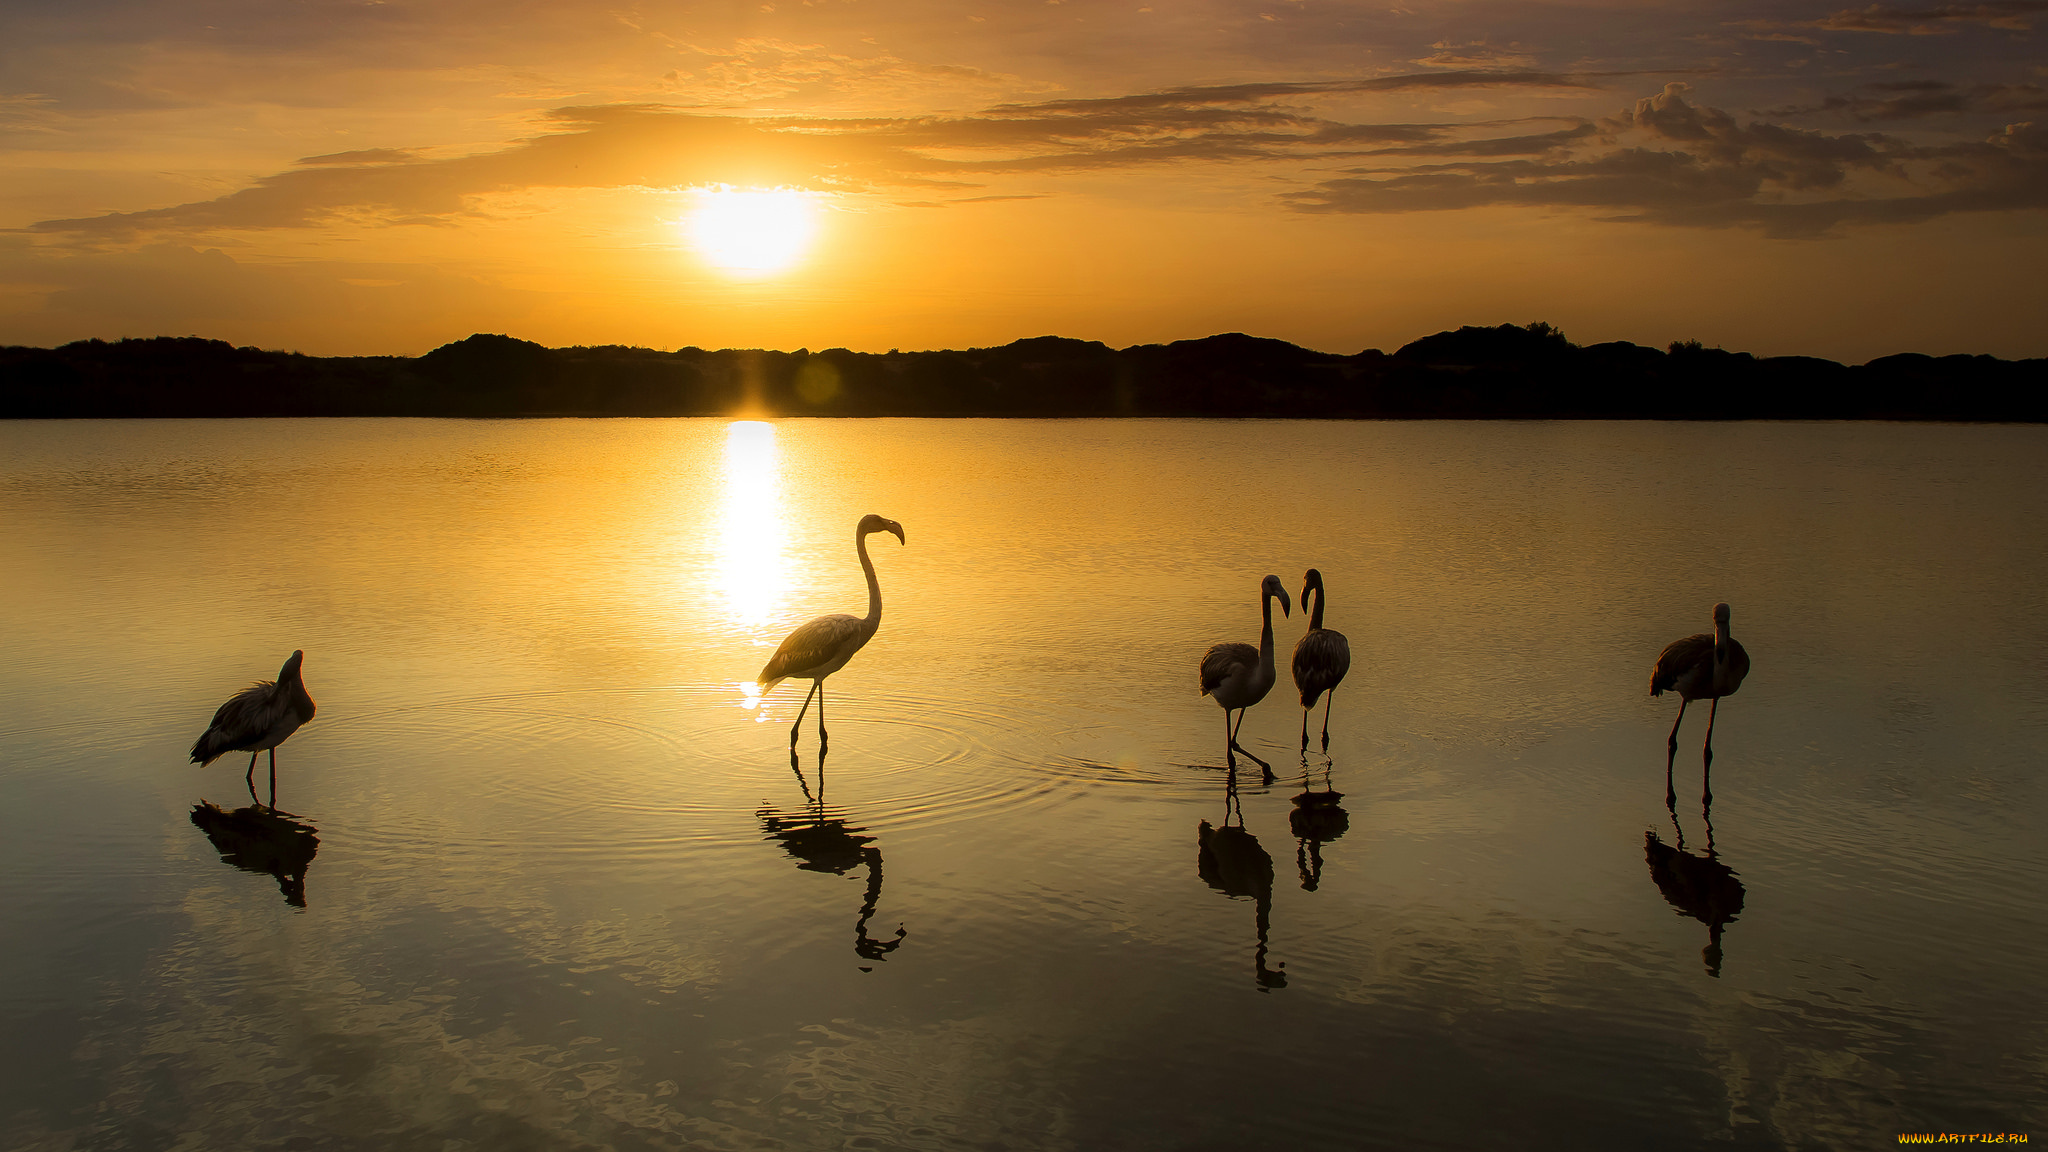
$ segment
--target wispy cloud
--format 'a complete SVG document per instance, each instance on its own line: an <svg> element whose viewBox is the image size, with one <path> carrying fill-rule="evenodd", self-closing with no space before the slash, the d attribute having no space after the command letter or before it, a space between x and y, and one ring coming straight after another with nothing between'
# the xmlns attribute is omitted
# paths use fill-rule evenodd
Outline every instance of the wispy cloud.
<svg viewBox="0 0 2048 1152"><path fill-rule="evenodd" d="M1453 131L1455 125L1349 124L1316 117L1287 102L1338 94L1501 88L1590 89L1583 79L1544 73L1471 71L1339 81L1198 87L1120 97L1003 105L966 115L866 118L708 114L652 105L613 105L556 109L543 120L550 131L495 152L434 159L406 149L375 149L313 157L224 197L158 209L43 221L32 226L39 233L108 237L246 229L309 228L337 222L403 224L453 221L472 211L478 196L533 187L680 187L710 183L848 190L957 185L965 178L1147 167L1170 163L1235 163L1329 155L1365 147L1421 142Z"/></svg>

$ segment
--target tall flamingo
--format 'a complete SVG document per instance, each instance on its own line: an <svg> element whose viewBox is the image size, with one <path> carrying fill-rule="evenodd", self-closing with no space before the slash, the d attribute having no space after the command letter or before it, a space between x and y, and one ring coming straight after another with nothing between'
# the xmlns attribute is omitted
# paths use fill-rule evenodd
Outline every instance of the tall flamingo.
<svg viewBox="0 0 2048 1152"><path fill-rule="evenodd" d="M1322 694L1329 693L1322 733L1322 750L1327 753L1329 744L1328 721L1336 687L1342 682L1350 666L1350 652L1347 639L1342 633L1322 627L1327 595L1319 569L1306 570L1301 598L1305 608L1309 608L1311 592L1315 594L1309 629L1297 643L1292 658L1292 672L1303 710L1301 748L1304 754L1308 746L1307 723L1309 712Z"/></svg>
<svg viewBox="0 0 2048 1152"><path fill-rule="evenodd" d="M829 744L824 719L823 679L841 668L875 635L881 619L882 601L876 574L865 541L869 534L884 530L897 536L900 544L907 543L901 524L872 513L861 518L856 529L856 550L868 585L869 611L863 619L840 613L818 617L798 627L784 640L756 678L763 696L787 678L810 678L814 683L789 733L793 757L802 720L814 694L821 710L818 725L821 753Z"/></svg>
<svg viewBox="0 0 2048 1152"><path fill-rule="evenodd" d="M303 651L294 651L281 669L275 682L259 681L231 697L216 712L210 724L191 748L191 762L205 765L229 752L251 751L251 758L246 778L252 798L257 799L253 785L253 772L258 754L268 749L270 756L270 780L272 808L275 800L275 748L315 715L315 704L304 687L301 674Z"/></svg>
<svg viewBox="0 0 2048 1152"><path fill-rule="evenodd" d="M1681 708L1668 737L1667 776L1667 804L1676 802L1670 779L1677 746L1676 735L1687 704L1696 699L1711 698L1710 719L1703 747L1703 795L1711 801L1710 785L1704 774L1710 771L1712 758L1711 739L1719 698L1736 693L1750 668L1751 661L1743 646L1729 635L1730 605L1721 602L1713 607L1714 633L1689 636L1670 643L1660 654L1654 668L1649 691L1653 697L1671 689L1681 696Z"/></svg>
<svg viewBox="0 0 2048 1152"><path fill-rule="evenodd" d="M1211 646L1200 664L1201 694L1211 696L1225 711L1227 744L1226 753L1234 768L1234 752L1241 752L1261 766L1270 782L1271 772L1269 764L1241 747L1236 738L1245 710L1261 701L1270 690L1276 679L1273 657L1273 637L1270 611L1273 598L1280 600L1284 615L1291 613L1291 602L1278 576L1266 575L1261 586L1263 628L1258 649L1243 643L1222 643ZM1236 725L1232 726L1230 714L1233 709L1239 713Z"/></svg>

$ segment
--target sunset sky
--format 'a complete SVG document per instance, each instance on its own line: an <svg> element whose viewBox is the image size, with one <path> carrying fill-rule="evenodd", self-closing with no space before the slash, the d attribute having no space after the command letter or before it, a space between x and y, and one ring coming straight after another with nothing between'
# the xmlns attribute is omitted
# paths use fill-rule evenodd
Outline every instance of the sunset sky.
<svg viewBox="0 0 2048 1152"><path fill-rule="evenodd" d="M1898 351L2048 356L2048 0L1840 8L1836 2L1532 3L1473 0L756 0L717 4L443 0L0 0L0 344L188 334L320 354L415 354L481 330L547 343L884 350L984 346L1050 333L1125 345L1242 331L1336 352L1393 347L1446 326L1550 320L1577 342L1696 340L1757 352L1862 360Z"/></svg>

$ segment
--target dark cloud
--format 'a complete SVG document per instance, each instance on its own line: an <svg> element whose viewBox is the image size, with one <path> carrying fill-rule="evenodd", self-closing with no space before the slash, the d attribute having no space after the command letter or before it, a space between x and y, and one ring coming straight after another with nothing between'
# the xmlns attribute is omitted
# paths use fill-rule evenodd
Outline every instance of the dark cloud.
<svg viewBox="0 0 2048 1152"><path fill-rule="evenodd" d="M1820 19L1795 22L1757 20L1742 22L1741 26L1759 30L1806 29L1898 35L1946 35L1955 31L1957 25L1977 25L2015 31L2027 31L2030 15L2048 10L2048 0L1990 0L1984 3L1939 5L1905 8L1880 5L1838 11Z"/></svg>
<svg viewBox="0 0 2048 1152"><path fill-rule="evenodd" d="M1770 110L1764 114L1779 117L1832 112L1862 122L1911 120L1933 116L1988 113L2004 115L2048 111L2048 87L2036 84L1985 83L1964 85L1932 80L1868 84L1850 95L1830 97L1817 104L1788 106Z"/></svg>
<svg viewBox="0 0 2048 1152"><path fill-rule="evenodd" d="M1599 126L1587 120L1569 128L1548 133L1469 140L1455 143L1442 142L1371 150L1368 155L1502 156L1540 154L1565 148L1599 134Z"/></svg>
<svg viewBox="0 0 2048 1152"><path fill-rule="evenodd" d="M296 163L302 166L361 166L381 164L413 162L419 158L416 150L381 148L341 152L300 158Z"/></svg>
<svg viewBox="0 0 2048 1152"><path fill-rule="evenodd" d="M1570 155L1532 159L1359 169L1286 197L1301 211L1359 213L1429 211L1507 205L1604 210L1610 219L1695 227L1747 227L1778 237L1817 237L1853 224L1912 223L1960 212L2038 210L2048 206L2048 132L2029 123L2014 125L1988 141L1929 147L1876 133L1832 135L1758 121L1742 124L1721 110L1696 106L1683 99L1684 85L1675 85L1601 125L1589 144Z"/></svg>

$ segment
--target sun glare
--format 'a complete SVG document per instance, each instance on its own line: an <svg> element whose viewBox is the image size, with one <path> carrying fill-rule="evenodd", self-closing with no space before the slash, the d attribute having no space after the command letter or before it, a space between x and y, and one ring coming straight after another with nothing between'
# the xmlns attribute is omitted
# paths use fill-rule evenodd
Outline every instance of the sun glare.
<svg viewBox="0 0 2048 1152"><path fill-rule="evenodd" d="M741 189L719 186L694 191L695 202L685 223L690 243L704 260L731 275L746 277L766 276L789 269L806 254L818 228L817 195L796 189Z"/></svg>
<svg viewBox="0 0 2048 1152"><path fill-rule="evenodd" d="M736 421L727 426L718 564L721 587L733 616L745 626L759 626L771 618L788 583L783 552L786 534L780 489L780 471L774 425L765 422Z"/></svg>

